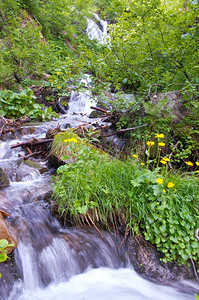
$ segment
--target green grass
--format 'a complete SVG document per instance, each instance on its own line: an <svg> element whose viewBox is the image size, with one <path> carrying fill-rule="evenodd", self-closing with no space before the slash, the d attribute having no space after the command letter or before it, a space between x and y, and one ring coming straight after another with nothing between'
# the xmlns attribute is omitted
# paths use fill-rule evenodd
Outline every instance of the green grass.
<svg viewBox="0 0 199 300"><path fill-rule="evenodd" d="M54 148L61 147L62 151L62 158L67 157L73 157L73 163L66 164L58 168L57 175L55 179L54 188L59 208L60 214L71 219L74 223L94 225L119 230L122 226L126 232L130 231L132 234L141 232L147 240L156 245L158 250L162 251L165 254L164 261L173 260L185 263L191 254L196 263L199 259L198 244L194 237L195 232L199 219L199 208L198 204L199 184L197 173L192 173L191 176L182 176L182 174L173 174L167 170L167 165L159 166L158 162L161 158L158 152L157 157L157 163L151 172L150 167L150 159L145 167L135 155L125 161L121 161L111 157L80 139L71 132L57 135ZM148 155L150 155L150 149L148 149Z"/></svg>

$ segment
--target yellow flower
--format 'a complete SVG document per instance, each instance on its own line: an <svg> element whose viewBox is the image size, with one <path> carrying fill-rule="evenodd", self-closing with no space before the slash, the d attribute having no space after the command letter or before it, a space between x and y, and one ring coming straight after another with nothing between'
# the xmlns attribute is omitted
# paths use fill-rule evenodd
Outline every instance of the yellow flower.
<svg viewBox="0 0 199 300"><path fill-rule="evenodd" d="M164 160L160 160L160 164L161 163L165 165L167 162Z"/></svg>
<svg viewBox="0 0 199 300"><path fill-rule="evenodd" d="M77 143L77 139L73 138L69 138L71 139L67 139L63 141L67 143L69 142L69 143L73 142Z"/></svg>
<svg viewBox="0 0 199 300"><path fill-rule="evenodd" d="M165 157L164 157L161 159L167 162L171 161L170 160L169 158Z"/></svg>
<svg viewBox="0 0 199 300"><path fill-rule="evenodd" d="M174 183L173 182L169 182L167 185L168 188L170 188L174 187Z"/></svg>
<svg viewBox="0 0 199 300"><path fill-rule="evenodd" d="M58 86L57 85L57 89L60 89L62 87Z"/></svg>
<svg viewBox="0 0 199 300"><path fill-rule="evenodd" d="M137 155L135 154L133 154L132 157L137 158Z"/></svg>
<svg viewBox="0 0 199 300"><path fill-rule="evenodd" d="M60 75L61 73L62 72L56 71L55 74Z"/></svg>
<svg viewBox="0 0 199 300"><path fill-rule="evenodd" d="M143 166L146 164L142 162L139 164Z"/></svg>
<svg viewBox="0 0 199 300"><path fill-rule="evenodd" d="M185 162L185 164L187 164L189 166L193 166L193 163L189 161Z"/></svg>
<svg viewBox="0 0 199 300"><path fill-rule="evenodd" d="M197 162L195 162L197 166L199 166L199 162L195 161Z"/></svg>
<svg viewBox="0 0 199 300"><path fill-rule="evenodd" d="M161 178L157 178L156 181L158 184L163 184L163 179Z"/></svg>
<svg viewBox="0 0 199 300"><path fill-rule="evenodd" d="M152 141L148 141L145 143L149 146L148 147L154 146L156 144Z"/></svg>
<svg viewBox="0 0 199 300"><path fill-rule="evenodd" d="M166 191L164 188L163 190L164 194Z"/></svg>
<svg viewBox="0 0 199 300"><path fill-rule="evenodd" d="M164 138L165 137L164 134L156 134L155 138Z"/></svg>
<svg viewBox="0 0 199 300"><path fill-rule="evenodd" d="M163 142L159 142L158 145L164 147L165 145L165 143Z"/></svg>
<svg viewBox="0 0 199 300"><path fill-rule="evenodd" d="M196 170L197 173L199 173L199 170Z"/></svg>

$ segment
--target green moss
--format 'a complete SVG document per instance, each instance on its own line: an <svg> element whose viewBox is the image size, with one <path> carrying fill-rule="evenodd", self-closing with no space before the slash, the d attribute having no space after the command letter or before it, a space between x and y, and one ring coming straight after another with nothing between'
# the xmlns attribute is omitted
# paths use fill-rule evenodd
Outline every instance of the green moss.
<svg viewBox="0 0 199 300"><path fill-rule="evenodd" d="M0 188L6 187L9 186L10 183L8 178L6 174L5 175L5 171L1 168L0 169Z"/></svg>

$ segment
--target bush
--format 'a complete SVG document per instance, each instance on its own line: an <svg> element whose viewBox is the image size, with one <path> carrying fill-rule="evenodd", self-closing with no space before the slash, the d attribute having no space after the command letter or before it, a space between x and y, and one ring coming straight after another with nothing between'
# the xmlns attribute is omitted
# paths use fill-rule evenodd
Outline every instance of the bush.
<svg viewBox="0 0 199 300"><path fill-rule="evenodd" d="M9 118L16 119L26 116L30 116L32 120L33 119L38 119L43 120L50 119L54 116L55 117L58 115L54 112L53 112L51 106L47 109L42 107L44 106L35 102L36 97L34 95L32 90L30 89L26 89L28 90L23 90L19 93L16 93L12 91L8 90L6 90L0 91L0 115L4 116Z"/></svg>

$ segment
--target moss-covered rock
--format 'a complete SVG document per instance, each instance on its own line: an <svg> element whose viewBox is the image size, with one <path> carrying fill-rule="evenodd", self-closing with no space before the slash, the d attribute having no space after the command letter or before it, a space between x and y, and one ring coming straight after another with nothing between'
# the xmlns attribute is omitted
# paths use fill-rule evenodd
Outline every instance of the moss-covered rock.
<svg viewBox="0 0 199 300"><path fill-rule="evenodd" d="M0 167L0 188L6 187L9 186L10 183L8 178L3 168Z"/></svg>
<svg viewBox="0 0 199 300"><path fill-rule="evenodd" d="M30 167L37 169L41 174L42 174L48 171L48 168L42 166L34 162L29 160L25 160L24 163Z"/></svg>
<svg viewBox="0 0 199 300"><path fill-rule="evenodd" d="M103 155L107 155L105 152L90 144L88 142L81 138L75 133L74 134L74 129L68 129L67 131L57 134L54 139L53 144L51 151L51 153L48 159L49 163L55 168L58 168L60 165L67 164L71 163L77 160L79 155L79 150L82 154L82 151L84 151L85 147L90 147L91 151L97 152Z"/></svg>

